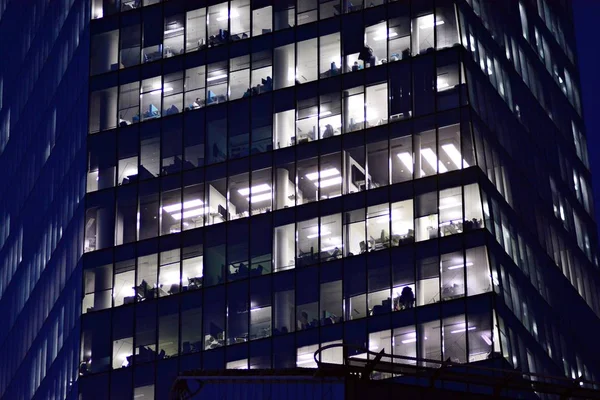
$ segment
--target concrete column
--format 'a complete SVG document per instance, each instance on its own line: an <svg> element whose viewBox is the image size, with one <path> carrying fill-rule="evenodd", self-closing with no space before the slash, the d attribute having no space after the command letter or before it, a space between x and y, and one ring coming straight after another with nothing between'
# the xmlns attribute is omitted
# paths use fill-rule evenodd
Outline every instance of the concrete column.
<svg viewBox="0 0 600 400"><path fill-rule="evenodd" d="M350 131L351 120L350 118L349 95L348 91L344 91L342 95L343 103L343 132L345 133Z"/></svg>
<svg viewBox="0 0 600 400"><path fill-rule="evenodd" d="M116 216L115 227L115 244L123 244L124 238L124 229L125 231L124 216L122 210L117 210Z"/></svg>
<svg viewBox="0 0 600 400"><path fill-rule="evenodd" d="M273 75L274 87L276 89L280 89L294 85L295 79L288 79L290 74L290 68L293 76L295 75L294 62L294 54L293 45L286 45L274 49Z"/></svg>
<svg viewBox="0 0 600 400"><path fill-rule="evenodd" d="M350 172L350 161L349 163L350 156L348 152L344 150L342 150L342 163L341 167L342 171L341 172L343 177L342 186L342 194L348 194L349 192L349 183L351 179Z"/></svg>
<svg viewBox="0 0 600 400"><path fill-rule="evenodd" d="M421 158L422 160L421 153L421 136L418 134L413 136L414 161L414 165L413 174L414 178L420 178L422 167Z"/></svg>
<svg viewBox="0 0 600 400"><path fill-rule="evenodd" d="M96 36L92 40L92 53L93 51L92 60L93 60L92 69L92 73L101 73L113 70L118 70L118 31L109 31Z"/></svg>
<svg viewBox="0 0 600 400"><path fill-rule="evenodd" d="M114 185L115 166L108 167L104 167L100 166L98 173L98 190L115 186Z"/></svg>
<svg viewBox="0 0 600 400"><path fill-rule="evenodd" d="M99 102L99 129L104 130L108 129L115 128L117 124L117 89L108 89L100 92L98 100Z"/></svg>
<svg viewBox="0 0 600 400"><path fill-rule="evenodd" d="M276 256L277 268L287 267L294 255L290 255L288 250L291 246L289 245L294 242L294 238L289 235L287 229L276 229L276 244L275 249L277 253Z"/></svg>
<svg viewBox="0 0 600 400"><path fill-rule="evenodd" d="M274 316L275 320L274 322L274 326L281 331L285 327L289 333L295 329L295 319L293 311L294 307L294 294L293 290L288 292L281 292L277 293L275 300L276 304Z"/></svg>
<svg viewBox="0 0 600 400"><path fill-rule="evenodd" d="M284 168L278 168L276 171L276 194L275 192L276 200L276 209L281 209L288 205L288 198L291 194L289 188L289 171Z"/></svg>
<svg viewBox="0 0 600 400"><path fill-rule="evenodd" d="M275 31L288 28L290 24L288 20L288 9L289 1L281 1L275 2L274 9L274 29Z"/></svg>
<svg viewBox="0 0 600 400"><path fill-rule="evenodd" d="M295 125L294 121L295 113L292 109L291 113L290 111L275 113L275 148L280 148L287 147L291 145L291 139L294 135Z"/></svg>
<svg viewBox="0 0 600 400"><path fill-rule="evenodd" d="M96 268L95 273L94 279L95 279L94 285L95 289L94 304L94 309L99 310L103 309L110 308L111 304L112 290L103 290L106 288L110 288L112 285L112 267L107 265L102 267Z"/></svg>
<svg viewBox="0 0 600 400"><path fill-rule="evenodd" d="M102 207L97 209L96 216L97 217L96 224L96 249L101 249L109 247L113 245L112 240L113 235L112 228L112 214L109 209L105 207Z"/></svg>

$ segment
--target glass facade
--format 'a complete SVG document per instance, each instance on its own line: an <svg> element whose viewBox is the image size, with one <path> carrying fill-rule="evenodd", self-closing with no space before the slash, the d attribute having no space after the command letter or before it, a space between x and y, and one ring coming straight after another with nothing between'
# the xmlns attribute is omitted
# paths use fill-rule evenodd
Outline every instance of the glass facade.
<svg viewBox="0 0 600 400"><path fill-rule="evenodd" d="M85 168L90 48L89 29L90 6L85 0L59 1L34 0L27 2L0 0L0 145L0 287L0 399L78 399L77 389L80 334L83 224L85 209Z"/></svg>
<svg viewBox="0 0 600 400"><path fill-rule="evenodd" d="M547 0L514 2L502 9L489 2L420 1L360 2L277 1L171 2L99 2L93 6L91 30L91 51L80 377L84 399L106 382L112 386L99 397L166 396L170 386L160 375L174 376L187 368L222 369L317 367L312 355L322 345L344 343L403 356L468 363L503 357L510 366L532 372L594 378L599 366L562 326L570 304L577 304L599 325L598 272L589 173L570 34L563 30L557 5ZM368 357L337 348L323 354L327 362L341 363L345 356ZM556 147L534 135L541 127L559 143ZM514 19L519 28L500 33L498 27Z"/></svg>
<svg viewBox="0 0 600 400"><path fill-rule="evenodd" d="M591 183L569 8L554 0L517 0L502 4L481 0L272 0L89 0L64 15L85 34L72 45L81 60L70 71L66 56L59 56L57 69L78 78L76 86L54 87L58 97L68 97L76 119L59 107L44 112L44 121L23 129L24 110L2 95L14 91L8 71L0 66L0 162L10 170L28 158L9 156L4 147L25 148L29 137L12 138L41 124L48 140L33 159L32 185L23 198L51 192L52 216L38 202L14 214L18 199L0 200L0 285L1 305L33 306L22 286L36 299L59 297L45 328L31 327L11 313L9 327L0 329L0 342L6 349L16 342L18 329L35 331L30 346L13 353L0 374L0 397L105 399L166 398L176 375L187 370L315 368L314 352L323 345L346 343L364 350L333 348L323 353L323 361L340 364L347 357L367 358L368 350L415 358L404 362L433 367L432 360L484 364L495 360L525 372L600 380L600 365L594 357L594 333L600 329L600 283ZM48 221L44 231L30 231L38 215ZM15 384L18 371L31 371L31 381ZM57 179L70 182L49 190L43 183ZM57 342L70 344L62 353L48 344ZM584 322L589 329L569 329ZM22 262L27 272L15 272Z"/></svg>

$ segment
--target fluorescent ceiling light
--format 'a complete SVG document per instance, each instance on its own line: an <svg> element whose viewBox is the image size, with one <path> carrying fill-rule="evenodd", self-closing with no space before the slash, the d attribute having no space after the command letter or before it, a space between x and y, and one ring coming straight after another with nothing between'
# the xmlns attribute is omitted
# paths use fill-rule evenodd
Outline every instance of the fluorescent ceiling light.
<svg viewBox="0 0 600 400"><path fill-rule="evenodd" d="M454 203L443 205L438 206L439 210L443 210L452 208L461 206L463 204L460 202L456 202Z"/></svg>
<svg viewBox="0 0 600 400"><path fill-rule="evenodd" d="M462 264L457 264L459 265L455 265L448 267L448 270L451 270L463 268L465 266ZM468 267L472 266L474 264L471 262L467 262L466 265Z"/></svg>
<svg viewBox="0 0 600 400"><path fill-rule="evenodd" d="M317 234L313 234L307 235L307 239L311 239L319 237L319 236L318 232ZM331 231L325 231L321 232L320 236L326 236L331 234Z"/></svg>
<svg viewBox="0 0 600 400"><path fill-rule="evenodd" d="M250 201L250 197L245 198L253 203L255 203L270 200L271 200L271 192L267 192L269 193L264 193L256 195L251 196L251 200Z"/></svg>
<svg viewBox="0 0 600 400"><path fill-rule="evenodd" d="M458 333L465 332L467 330L471 331L472 330L476 329L476 327L474 326L467 328L463 328L451 331L450 333L455 334L453 333Z"/></svg>
<svg viewBox="0 0 600 400"><path fill-rule="evenodd" d="M432 28L435 26L443 25L445 23L443 20L435 21L434 23L434 18L433 14L431 14L420 18L419 28L421 29L425 29Z"/></svg>
<svg viewBox="0 0 600 400"><path fill-rule="evenodd" d="M322 180L318 182L314 182L317 187L325 188L326 187L337 185L342 183L342 178L343 177L339 176L333 178Z"/></svg>
<svg viewBox="0 0 600 400"><path fill-rule="evenodd" d="M305 119L317 117L321 118L329 115L333 113L330 111L323 111L322 113L316 114L317 113L313 114L301 119Z"/></svg>
<svg viewBox="0 0 600 400"><path fill-rule="evenodd" d="M481 338L485 341L488 346L492 346L493 343L492 342L488 336L484 334L481 334Z"/></svg>
<svg viewBox="0 0 600 400"><path fill-rule="evenodd" d="M464 160L462 160L461 154L455 146L454 144L450 143L442 145L442 148L457 167L457 168L461 168L461 160L464 165L465 168L469 167L469 164Z"/></svg>
<svg viewBox="0 0 600 400"><path fill-rule="evenodd" d="M306 176L309 180L314 181L318 179L319 177L322 178L326 178L338 175L340 174L339 170L336 168L330 168L321 171L320 174L317 172L306 174Z"/></svg>
<svg viewBox="0 0 600 400"><path fill-rule="evenodd" d="M397 156L409 171L411 173L413 172L412 157L411 153L406 152L402 152L404 153L398 153Z"/></svg>
<svg viewBox="0 0 600 400"><path fill-rule="evenodd" d="M186 209L195 207L200 206L204 204L202 200L198 199L192 199L194 200L190 200L183 203L183 208ZM180 211L182 207L182 206L181 202L176 204L171 205L167 206L164 206L163 209L165 212L174 213L172 212Z"/></svg>
<svg viewBox="0 0 600 400"><path fill-rule="evenodd" d="M379 41L387 39L385 38L390 38L394 37L398 35L396 32L390 32L386 37L385 32L383 32L378 36L373 37L374 42L375 41Z"/></svg>
<svg viewBox="0 0 600 400"><path fill-rule="evenodd" d="M450 158L458 168L461 168L461 155L460 153L453 144L444 144L446 145L442 145L442 149L447 153ZM462 160L464 167L469 167L469 164L465 161L467 160Z"/></svg>
<svg viewBox="0 0 600 400"><path fill-rule="evenodd" d="M164 35L165 35L178 32L184 30L184 27L178 27L180 28L175 28L167 30L164 31Z"/></svg>
<svg viewBox="0 0 600 400"><path fill-rule="evenodd" d="M220 74L215 76L207 78L207 82L209 82L221 79L227 77L227 74Z"/></svg>
<svg viewBox="0 0 600 400"><path fill-rule="evenodd" d="M216 17L216 21L224 21L228 19L228 17L232 19L235 18L239 17L239 13L235 10L232 10L229 16L228 15L227 11L221 12L221 16L217 18Z"/></svg>
<svg viewBox="0 0 600 400"><path fill-rule="evenodd" d="M255 186L254 186L250 189L246 188L240 189L239 188L238 193L244 196L248 196L250 193L254 194L261 193L266 191L270 191L271 189L270 185L266 184L260 184Z"/></svg>
<svg viewBox="0 0 600 400"><path fill-rule="evenodd" d="M183 218L189 218L199 216L208 213L209 209L208 207L203 207L201 208L195 209L183 212ZM181 219L182 217L180 213L176 213L178 214L171 214L172 217L177 220Z"/></svg>
<svg viewBox="0 0 600 400"><path fill-rule="evenodd" d="M430 165L434 170L438 170L438 166L439 168L439 173L443 173L447 172L447 168L440 162L442 161L438 161L436 156L432 149L430 148L423 148L425 149L421 149L421 153L425 159Z"/></svg>
<svg viewBox="0 0 600 400"><path fill-rule="evenodd" d="M409 332L401 336L407 336L408 338L401 341L402 344L407 344L416 342L417 340L415 331L411 331L413 332ZM424 340L427 340L427 337L424 337Z"/></svg>
<svg viewBox="0 0 600 400"><path fill-rule="evenodd" d="M168 92L173 91L173 87L169 86L165 86L167 87L164 87L163 91L166 92Z"/></svg>

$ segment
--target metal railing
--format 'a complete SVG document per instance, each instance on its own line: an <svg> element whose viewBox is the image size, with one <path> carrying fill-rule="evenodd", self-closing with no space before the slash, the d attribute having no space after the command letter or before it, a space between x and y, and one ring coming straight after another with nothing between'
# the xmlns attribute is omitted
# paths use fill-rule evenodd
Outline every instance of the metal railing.
<svg viewBox="0 0 600 400"><path fill-rule="evenodd" d="M314 354L314 359L320 370L334 369L340 369L352 374L358 374L364 380L370 380L373 373L391 374L391 377L405 377L426 378L426 382L432 387L438 382L452 382L469 385L476 385L490 388L494 395L510 392L542 393L560 396L561 399L573 398L600 399L600 383L581 378L573 379L562 376L552 376L509 369L494 368L473 364L464 364L453 362L390 354L383 351L375 352L360 346L338 343L319 348ZM323 351L338 347L342 347L346 355L343 360L343 364L334 364L321 361ZM348 349L355 352L350 356Z"/></svg>

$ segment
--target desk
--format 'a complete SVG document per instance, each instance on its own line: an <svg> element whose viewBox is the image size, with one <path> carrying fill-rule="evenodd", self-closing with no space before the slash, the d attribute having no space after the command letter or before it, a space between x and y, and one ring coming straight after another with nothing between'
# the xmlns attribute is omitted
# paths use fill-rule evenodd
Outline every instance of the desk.
<svg viewBox="0 0 600 400"><path fill-rule="evenodd" d="M445 300L449 300L464 297L465 292L464 289L464 285L460 285L454 284L455 285L450 285L442 286L441 295L442 299Z"/></svg>
<svg viewBox="0 0 600 400"><path fill-rule="evenodd" d="M233 280L247 278L249 273L249 270L246 264L242 263L233 263L228 266L228 271L229 281Z"/></svg>
<svg viewBox="0 0 600 400"><path fill-rule="evenodd" d="M146 63L162 59L162 50L160 49L156 51L147 52L149 53L144 52L143 57L143 62Z"/></svg>
<svg viewBox="0 0 600 400"><path fill-rule="evenodd" d="M471 220L465 220L463 224L464 231L479 229L483 227L482 219L478 219L474 218Z"/></svg>
<svg viewBox="0 0 600 400"><path fill-rule="evenodd" d="M462 222L461 222L449 221L451 222L447 222L440 224L441 235L444 236L460 233L463 231L463 226Z"/></svg>
<svg viewBox="0 0 600 400"><path fill-rule="evenodd" d="M224 336L224 332L218 334L218 337L209 334L205 335L205 339L204 348L206 350L212 349L224 346L225 342L223 338Z"/></svg>
<svg viewBox="0 0 600 400"><path fill-rule="evenodd" d="M139 0L132 0L130 1L123 1L121 7L121 11L126 11L134 9L139 8L141 4L140 5L141 1Z"/></svg>
<svg viewBox="0 0 600 400"><path fill-rule="evenodd" d="M192 278L188 278L188 290L193 290L198 289L202 287L202 282L203 278L201 277L194 277Z"/></svg>
<svg viewBox="0 0 600 400"><path fill-rule="evenodd" d="M317 255L312 252L310 252L305 253L300 253L297 258L297 267L299 267L312 264L317 261L316 260L316 256Z"/></svg>
<svg viewBox="0 0 600 400"><path fill-rule="evenodd" d="M169 47L166 47L164 53L164 57L167 58L168 58L182 54L183 54L183 50L178 51L173 49Z"/></svg>
<svg viewBox="0 0 600 400"><path fill-rule="evenodd" d="M160 287L156 287L147 291L147 293L144 299L152 299L165 296L168 294Z"/></svg>
<svg viewBox="0 0 600 400"><path fill-rule="evenodd" d="M369 251L375 251L390 247L390 241L388 236L386 236L385 231L382 230L381 234L379 238L375 238L371 236L368 240L369 247Z"/></svg>
<svg viewBox="0 0 600 400"><path fill-rule="evenodd" d="M393 246L397 246L415 242L414 241L414 232L411 228L408 233L401 235L398 234L392 235L391 240L391 245Z"/></svg>
<svg viewBox="0 0 600 400"><path fill-rule="evenodd" d="M324 251L320 252L320 257L321 261L329 261L339 259L343 258L342 257L342 253L341 249L337 248L337 252L336 249L329 251Z"/></svg>
<svg viewBox="0 0 600 400"><path fill-rule="evenodd" d="M352 12L362 10L363 7L362 4L357 5L353 5L352 3L348 1L347 4L344 0L343 3L346 3L342 6L338 5L334 5L334 10L339 14ZM356 0L361 3L363 2L361 0Z"/></svg>

